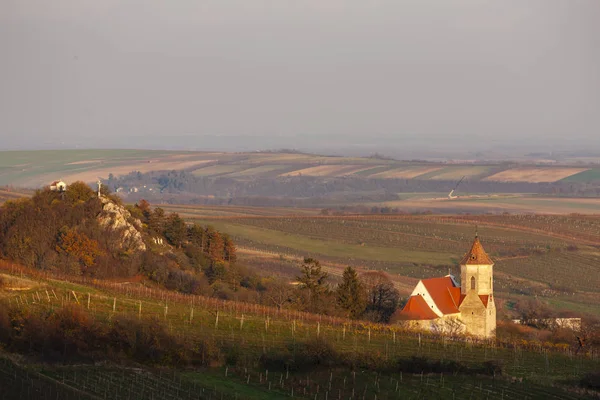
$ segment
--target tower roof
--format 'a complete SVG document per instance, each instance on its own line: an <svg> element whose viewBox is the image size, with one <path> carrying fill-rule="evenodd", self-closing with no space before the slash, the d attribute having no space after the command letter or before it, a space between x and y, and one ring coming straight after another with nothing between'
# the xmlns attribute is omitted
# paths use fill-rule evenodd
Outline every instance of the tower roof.
<svg viewBox="0 0 600 400"><path fill-rule="evenodd" d="M476 236L469 252L467 252L460 263L462 265L491 265L494 263L491 259L487 254L483 248L477 236Z"/></svg>

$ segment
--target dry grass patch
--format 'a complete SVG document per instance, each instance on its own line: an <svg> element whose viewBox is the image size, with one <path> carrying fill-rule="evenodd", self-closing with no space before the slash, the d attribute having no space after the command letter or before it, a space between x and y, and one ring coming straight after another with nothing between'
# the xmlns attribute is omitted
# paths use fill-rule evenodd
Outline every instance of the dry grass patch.
<svg viewBox="0 0 600 400"><path fill-rule="evenodd" d="M0 289L8 292L13 291L26 291L40 286L39 283L29 279L21 278L7 274L0 274Z"/></svg>
<svg viewBox="0 0 600 400"><path fill-rule="evenodd" d="M478 166L469 166L465 167L453 167L445 168L440 171L429 179L434 180L459 180L464 176L468 178L480 175L488 171L489 169L488 167Z"/></svg>
<svg viewBox="0 0 600 400"><path fill-rule="evenodd" d="M355 165L322 165L302 169L279 175L282 176L336 176L343 175L346 170L350 170L360 167Z"/></svg>
<svg viewBox="0 0 600 400"><path fill-rule="evenodd" d="M542 167L538 168L516 168L503 171L483 179L488 181L511 182L531 182L535 183L544 182L555 182L581 172L589 170L586 168L573 168Z"/></svg>
<svg viewBox="0 0 600 400"><path fill-rule="evenodd" d="M96 159L92 160L84 160L72 162L65 164L66 165L82 165L95 164L103 162L105 160L99 159Z"/></svg>
<svg viewBox="0 0 600 400"><path fill-rule="evenodd" d="M397 178L406 179L411 179L424 174L433 172L442 168L438 167L403 167L389 170L374 174L369 176L370 178L374 178L393 179Z"/></svg>
<svg viewBox="0 0 600 400"><path fill-rule="evenodd" d="M266 165L252 167L239 171L229 174L229 176L237 176L241 177L254 176L260 175L273 172L279 170L287 169L287 165L277 164L268 164Z"/></svg>

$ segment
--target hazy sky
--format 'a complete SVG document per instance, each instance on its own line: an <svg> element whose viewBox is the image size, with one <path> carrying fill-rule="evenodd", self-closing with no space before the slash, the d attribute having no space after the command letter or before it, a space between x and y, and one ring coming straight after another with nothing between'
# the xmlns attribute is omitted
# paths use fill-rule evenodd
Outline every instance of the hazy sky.
<svg viewBox="0 0 600 400"><path fill-rule="evenodd" d="M413 0L362 0L350 1L328 0L0 0L0 148L38 147L221 147L241 145L263 149L289 143L299 148L335 144L342 136L348 144L387 146L430 146L436 149L448 143L471 149L538 141L546 147L600 148L600 0Z"/></svg>

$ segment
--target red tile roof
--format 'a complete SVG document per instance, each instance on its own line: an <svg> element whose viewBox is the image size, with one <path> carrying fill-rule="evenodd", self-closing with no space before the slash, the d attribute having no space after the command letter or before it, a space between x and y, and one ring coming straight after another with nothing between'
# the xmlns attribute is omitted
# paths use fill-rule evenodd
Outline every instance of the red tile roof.
<svg viewBox="0 0 600 400"><path fill-rule="evenodd" d="M399 316L400 319L413 320L429 320L438 318L437 314L429 307L423 297L419 295L414 295L416 296L411 296L405 306L400 313Z"/></svg>
<svg viewBox="0 0 600 400"><path fill-rule="evenodd" d="M479 297L486 308L487 308L489 297L489 295L479 295Z"/></svg>
<svg viewBox="0 0 600 400"><path fill-rule="evenodd" d="M460 264L463 265L490 265L494 264L483 248L477 236L476 236L474 241L470 250L463 258Z"/></svg>
<svg viewBox="0 0 600 400"><path fill-rule="evenodd" d="M438 308L444 314L453 314L459 312L458 307L460 303L460 288L455 286L453 280L449 275L444 277L425 279L422 282Z"/></svg>

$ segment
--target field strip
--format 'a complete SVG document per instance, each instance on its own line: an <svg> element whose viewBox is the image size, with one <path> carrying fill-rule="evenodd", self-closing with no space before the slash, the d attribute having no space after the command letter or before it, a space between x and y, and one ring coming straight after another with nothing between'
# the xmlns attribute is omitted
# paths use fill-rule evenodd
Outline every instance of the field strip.
<svg viewBox="0 0 600 400"><path fill-rule="evenodd" d="M284 217L276 216L266 216L262 217L250 216L246 216L236 217L232 216L220 217L202 217L203 220L222 221L253 218L276 219L284 218L289 219L324 219L359 220L364 219L379 220L393 220L426 221L445 223L446 224L476 225L500 228L515 231L535 234L577 243L595 246L600 245L600 237L592 239L587 235L586 237L561 234L547 230L511 224L502 223L480 219L476 217L443 217L421 218L410 216L375 216L371 215L335 216L302 216L293 215Z"/></svg>
<svg viewBox="0 0 600 400"><path fill-rule="evenodd" d="M574 168L570 167L566 168L550 167L545 168L515 168L503 171L487 177L482 180L485 181L512 182L530 182L534 183L549 182L555 182L576 174L589 170L589 168Z"/></svg>
<svg viewBox="0 0 600 400"><path fill-rule="evenodd" d="M442 167L419 167L415 168L406 166L406 167L397 168L377 173L369 176L369 178L375 178L392 179L399 178L410 179L429 173L439 170Z"/></svg>
<svg viewBox="0 0 600 400"><path fill-rule="evenodd" d="M318 177L329 176L335 176L338 174L350 169L359 167L361 166L355 165L339 164L335 165L325 165L315 166L294 171L279 175L285 177L294 176L314 176Z"/></svg>

